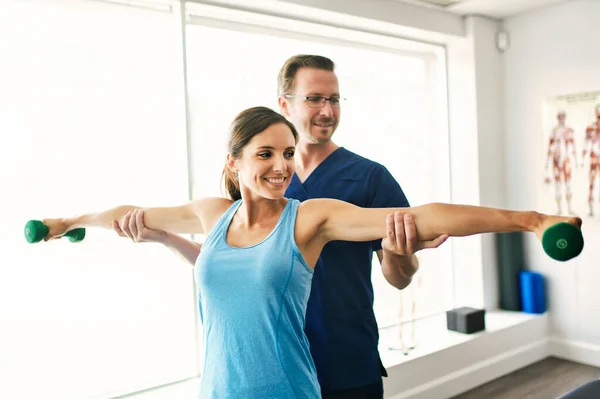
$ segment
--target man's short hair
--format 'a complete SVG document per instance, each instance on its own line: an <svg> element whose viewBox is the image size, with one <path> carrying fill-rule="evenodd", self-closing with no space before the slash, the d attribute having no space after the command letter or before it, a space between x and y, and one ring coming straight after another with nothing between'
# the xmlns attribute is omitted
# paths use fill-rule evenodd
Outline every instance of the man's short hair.
<svg viewBox="0 0 600 399"><path fill-rule="evenodd" d="M278 75L278 96L290 94L293 88L297 71L301 68L312 68L330 71L334 71L335 65L333 61L327 57L316 55L309 55L301 54L290 57L283 65Z"/></svg>

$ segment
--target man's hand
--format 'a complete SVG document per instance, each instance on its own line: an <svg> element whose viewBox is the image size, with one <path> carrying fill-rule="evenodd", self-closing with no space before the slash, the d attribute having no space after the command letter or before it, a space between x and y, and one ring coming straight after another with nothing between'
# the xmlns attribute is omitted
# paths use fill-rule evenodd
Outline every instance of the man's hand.
<svg viewBox="0 0 600 399"><path fill-rule="evenodd" d="M410 215L404 215L401 211L394 214L389 214L386 218L386 227L387 235L382 241L382 250L377 252L382 268L383 275L390 284L398 289L402 290L410 284L415 273L418 271L419 263L415 253L421 249L436 248L446 241L449 235L442 235L433 240L427 241L419 241L417 235L416 226L413 219Z"/></svg>
<svg viewBox="0 0 600 399"><path fill-rule="evenodd" d="M426 249L437 248L447 240L448 235L442 235L433 240L427 241L419 241L417 235L416 226L413 219L410 215L405 215L399 211L394 214L389 214L386 219L386 227L387 235L382 241L382 249L393 254L406 256L413 255L418 251L422 249Z"/></svg>
<svg viewBox="0 0 600 399"><path fill-rule="evenodd" d="M165 243L168 237L167 232L158 230L149 229L144 225L143 218L143 210L138 209L128 212L122 219L120 223L114 219L112 222L112 227L119 236L128 238L137 243L144 242L150 242Z"/></svg>
<svg viewBox="0 0 600 399"><path fill-rule="evenodd" d="M151 242L160 243L166 246L182 258L192 266L194 266L202 248L202 244L175 234L171 234L165 231L149 229L145 225L143 221L144 214L143 210L138 209L129 212L124 216L120 222L113 220L112 227L119 236L128 238L137 243L142 242Z"/></svg>

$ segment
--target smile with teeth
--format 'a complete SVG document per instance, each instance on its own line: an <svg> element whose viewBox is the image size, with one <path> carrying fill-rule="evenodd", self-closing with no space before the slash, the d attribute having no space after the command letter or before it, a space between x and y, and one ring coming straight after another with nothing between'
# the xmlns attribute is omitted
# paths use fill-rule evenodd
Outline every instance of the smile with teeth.
<svg viewBox="0 0 600 399"><path fill-rule="evenodd" d="M284 177L280 177L278 178L265 178L265 180L272 184L277 184L275 185L283 184L286 178Z"/></svg>
<svg viewBox="0 0 600 399"><path fill-rule="evenodd" d="M332 123L313 123L317 126L322 127L330 127L334 124Z"/></svg>

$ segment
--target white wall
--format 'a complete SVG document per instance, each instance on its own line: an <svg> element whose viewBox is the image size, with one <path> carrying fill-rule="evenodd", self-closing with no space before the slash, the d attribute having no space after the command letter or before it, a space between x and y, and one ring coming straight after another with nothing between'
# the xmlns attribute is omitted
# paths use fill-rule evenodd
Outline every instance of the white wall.
<svg viewBox="0 0 600 399"><path fill-rule="evenodd" d="M462 18L457 15L440 11L433 8L427 8L407 3L403 3L396 0L280 0L289 3L311 7L379 21L391 23L418 31L425 32L433 32L460 36L464 36L464 24Z"/></svg>
<svg viewBox="0 0 600 399"><path fill-rule="evenodd" d="M480 195L479 202L482 206L505 207L504 183L503 144L502 135L504 126L503 119L503 79L502 56L496 47L496 36L501 24L495 20L475 16L466 18L467 36L472 43L474 50L474 60L478 149L479 191ZM494 235L483 235L481 239L481 269L485 308L489 310L498 308L498 291L497 266Z"/></svg>
<svg viewBox="0 0 600 399"><path fill-rule="evenodd" d="M539 183L544 162L540 108L543 97L557 95L600 90L600 44L600 0L577 0L509 19L503 23L511 38L511 48L504 54L505 82L505 121L504 138L507 205L516 208L537 208ZM532 237L527 241L528 262L531 269L541 272L547 277L551 331L563 356L600 365L600 270L598 266L600 253L600 218L590 219L581 214L584 218L584 236L587 244L580 257L565 264L554 262L544 255ZM587 350L574 351L583 345ZM581 143L577 151L581 154Z"/></svg>
<svg viewBox="0 0 600 399"><path fill-rule="evenodd" d="M446 44L448 64L448 95L450 139L450 166L452 203L478 204L480 200L479 156L477 130L477 109L476 104L477 92L475 78L475 48L471 37L450 38ZM481 236L474 236L466 238L451 239L453 252L454 272L453 282L455 307L468 306L479 308L484 306L481 260L482 256Z"/></svg>
<svg viewBox="0 0 600 399"><path fill-rule="evenodd" d="M430 43L446 45L452 38L465 38L465 26L464 19L459 15L442 11L433 7L424 7L395 0L254 0L250 1L246 0L187 0L199 4L224 6L230 9L246 11L256 11L273 16L281 16L292 19L320 23L331 26L343 27Z"/></svg>

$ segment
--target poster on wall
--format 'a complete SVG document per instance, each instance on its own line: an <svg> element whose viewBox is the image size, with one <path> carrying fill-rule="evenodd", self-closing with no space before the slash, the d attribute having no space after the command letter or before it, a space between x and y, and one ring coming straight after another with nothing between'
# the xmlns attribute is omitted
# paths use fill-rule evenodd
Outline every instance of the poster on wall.
<svg viewBox="0 0 600 399"><path fill-rule="evenodd" d="M600 222L600 91L595 91L558 96L544 99L542 105L543 151L544 166L543 187L541 198L541 205L545 212L566 215L574 215L588 219L594 219Z"/></svg>

